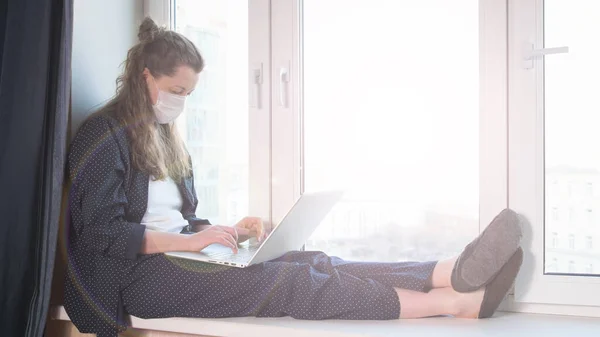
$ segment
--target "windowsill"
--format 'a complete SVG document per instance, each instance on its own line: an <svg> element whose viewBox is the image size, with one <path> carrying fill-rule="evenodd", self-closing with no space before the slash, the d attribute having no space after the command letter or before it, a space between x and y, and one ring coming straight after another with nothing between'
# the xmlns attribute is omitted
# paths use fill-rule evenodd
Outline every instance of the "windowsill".
<svg viewBox="0 0 600 337"><path fill-rule="evenodd" d="M596 336L600 330L600 319L594 318L501 312L496 314L494 318L483 320L458 319L446 317L411 320L379 321L342 321L338 320L310 321L296 320L288 317L280 318L255 318L251 317L241 318L212 319L176 318L146 320L132 317L132 326L137 329L216 336L272 336L281 336L292 337L309 335L313 337L321 336L334 337L367 336L444 336L448 337L495 336L542 336L546 337L571 336ZM61 320L70 320L64 309L61 305L52 309L50 319Z"/></svg>

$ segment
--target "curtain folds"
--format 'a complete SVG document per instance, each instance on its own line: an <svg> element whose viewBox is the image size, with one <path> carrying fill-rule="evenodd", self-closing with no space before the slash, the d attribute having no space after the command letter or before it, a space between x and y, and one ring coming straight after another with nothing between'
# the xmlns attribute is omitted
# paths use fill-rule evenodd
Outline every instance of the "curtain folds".
<svg viewBox="0 0 600 337"><path fill-rule="evenodd" d="M73 21L73 0L1 0L0 6L0 336L43 336L50 297L51 282L54 266L66 153L68 120L70 101L72 26Z"/></svg>

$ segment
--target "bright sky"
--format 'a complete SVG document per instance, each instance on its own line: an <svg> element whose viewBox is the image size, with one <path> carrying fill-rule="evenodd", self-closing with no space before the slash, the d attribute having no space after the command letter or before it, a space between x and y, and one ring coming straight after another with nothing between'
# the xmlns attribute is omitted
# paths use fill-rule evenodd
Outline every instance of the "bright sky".
<svg viewBox="0 0 600 337"><path fill-rule="evenodd" d="M410 1L304 0L305 109L306 179L307 189L319 189L331 187L354 187L357 194L369 198L390 198L431 206L435 204L461 210L475 216L479 205L478 188L479 151L478 104L479 64L478 1L448 1L444 0Z"/></svg>
<svg viewBox="0 0 600 337"><path fill-rule="evenodd" d="M548 166L559 165L568 165L580 168L593 168L600 169L600 94L600 44L598 34L600 30L600 0L545 0L545 47L554 47L569 46L569 54L546 56L545 80L546 100L546 158Z"/></svg>

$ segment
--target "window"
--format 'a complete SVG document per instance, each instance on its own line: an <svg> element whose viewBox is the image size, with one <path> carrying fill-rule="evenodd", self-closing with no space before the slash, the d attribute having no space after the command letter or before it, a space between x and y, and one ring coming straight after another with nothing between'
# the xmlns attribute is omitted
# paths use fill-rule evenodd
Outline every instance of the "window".
<svg viewBox="0 0 600 337"><path fill-rule="evenodd" d="M574 194L574 188L575 190L574 182L570 181L567 186L568 192L568 197L572 197Z"/></svg>
<svg viewBox="0 0 600 337"><path fill-rule="evenodd" d="M529 273L520 275L515 286L515 300L523 303L552 304L596 307L600 306L599 298L588 294L600 292L600 279L586 272L586 265L600 263L600 255L592 253L583 244L578 246L576 240L594 234L594 226L590 226L599 210L593 189L600 176L600 165L593 153L600 140L600 135L597 131L599 102L596 98L600 85L595 79L600 77L600 64L594 55L600 53L600 43L594 32L600 30L600 22L596 19L600 12L600 2L589 0L509 0L509 106L508 110L509 130L509 206L527 218L530 229L525 238L531 252L525 259ZM559 222L553 221L552 207L568 210L568 218ZM553 258L568 262L551 271L543 262ZM556 248L555 233L566 233L566 246ZM555 188L556 182L565 188Z"/></svg>
<svg viewBox="0 0 600 337"><path fill-rule="evenodd" d="M569 249L575 249L575 236L582 237L584 225L593 222L593 208L585 208L581 210L579 205L594 204L591 181L596 180L600 175L600 166L588 153L595 148L594 144L600 141L596 128L591 125L600 121L592 111L600 107L594 92L600 91L600 85L591 78L600 75L600 66L596 58L589 53L600 53L600 44L595 40L589 40L592 26L600 29L600 24L594 19L600 12L600 3L587 0L578 0L566 2L555 0L545 0L544 5L544 42L547 47L569 46L569 53L545 57L544 65L544 98L545 162L547 179L570 180L574 191L565 202L572 203L573 210L585 212L586 218L574 216L570 224L564 224L563 229L569 226L571 230L582 229L576 233L569 235ZM586 259L582 254L573 260L579 264ZM585 187L585 192L579 192L578 186Z"/></svg>
<svg viewBox="0 0 600 337"><path fill-rule="evenodd" d="M593 248L593 241L592 236L586 236L586 249L588 250L592 250Z"/></svg>
<svg viewBox="0 0 600 337"><path fill-rule="evenodd" d="M593 209L589 208L587 210L586 208L587 222L587 223L589 226L593 225L595 220L594 215Z"/></svg>
<svg viewBox="0 0 600 337"><path fill-rule="evenodd" d="M570 273L576 273L576 266L575 262L571 260L570 262L569 260L568 271Z"/></svg>
<svg viewBox="0 0 600 337"><path fill-rule="evenodd" d="M556 222L557 220L558 222L560 218L559 215L559 211L557 207L553 207L552 210L552 220Z"/></svg>
<svg viewBox="0 0 600 337"><path fill-rule="evenodd" d="M569 223L574 224L572 223L576 223L578 219L577 218L577 210L574 208L576 207L570 207L569 210ZM571 196L571 194L568 195Z"/></svg>
<svg viewBox="0 0 600 337"><path fill-rule="evenodd" d="M553 248L557 248L559 246L559 242L558 233L554 232L552 234L552 246Z"/></svg>
<svg viewBox="0 0 600 337"><path fill-rule="evenodd" d="M248 7L245 1L225 0L221 1L201 0L176 0L174 8L174 21L175 29L190 39L197 47L205 60L206 66L200 76L197 88L188 101L186 112L179 120L183 129L187 147L191 154L194 167L195 185L199 200L197 212L198 216L208 218L212 223L229 224L235 223L242 214L248 214L249 195L248 98L247 76L248 72Z"/></svg>
<svg viewBox="0 0 600 337"><path fill-rule="evenodd" d="M333 188L346 190L346 197L326 218L306 245L306 249L318 249L350 259L392 261L411 259L433 259L456 254L507 205L506 22L506 3L494 1L462 1L450 3L441 0L421 1L341 1L291 0L271 2L273 94L272 103L273 175L272 198L273 221L280 219L302 193ZM362 234L367 235L369 248L353 250L342 246ZM452 131L447 126L460 124L460 131ZM454 51L440 54L440 48ZM481 37L486 36L486 43L480 44ZM435 74L434 82L427 74Z"/></svg>
<svg viewBox="0 0 600 337"><path fill-rule="evenodd" d="M557 272L559 268L558 267L558 259L556 258L552 258L551 260L550 258L550 262L551 263L547 264L546 269L548 272Z"/></svg>
<svg viewBox="0 0 600 337"><path fill-rule="evenodd" d="M143 6L145 14L153 18L159 25L168 26L188 37L199 49L205 60L205 68L201 74L195 92L189 97L186 111L177 121L193 163L195 185L199 201L196 214L219 224L231 224L248 214L262 217L268 225L271 219L270 172L271 150L268 145L271 139L268 99L271 93L264 88L270 88L269 1L261 0L253 1L251 6L246 0L145 0ZM257 75L250 80L251 71Z"/></svg>
<svg viewBox="0 0 600 337"><path fill-rule="evenodd" d="M302 11L302 46L304 186L306 191L341 189L346 191L345 198L321 224L307 244L305 249L320 250L349 259L387 261L420 260L436 260L459 253L467 243L479 233L479 57L479 7L477 1L422 0L418 1L388 1L304 0ZM448 127L459 122L459 129ZM419 34L400 34L409 30ZM440 50L452 51L440 54Z"/></svg>
<svg viewBox="0 0 600 337"><path fill-rule="evenodd" d="M588 274L593 274L594 272L593 263L592 265L591 263L586 265L585 273Z"/></svg>
<svg viewBox="0 0 600 337"><path fill-rule="evenodd" d="M575 236L572 234L570 234L568 239L569 245L569 249L574 250L575 248Z"/></svg>

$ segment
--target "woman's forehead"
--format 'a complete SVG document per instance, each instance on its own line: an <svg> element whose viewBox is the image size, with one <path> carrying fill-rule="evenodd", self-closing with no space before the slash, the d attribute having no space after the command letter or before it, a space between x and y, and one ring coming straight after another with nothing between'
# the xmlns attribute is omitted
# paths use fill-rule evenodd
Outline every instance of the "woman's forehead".
<svg viewBox="0 0 600 337"><path fill-rule="evenodd" d="M164 76L160 79L164 82L164 84L171 87L175 86L180 87L186 90L194 89L198 80L199 74L197 73L191 68L187 66L179 66L175 72L172 76Z"/></svg>

